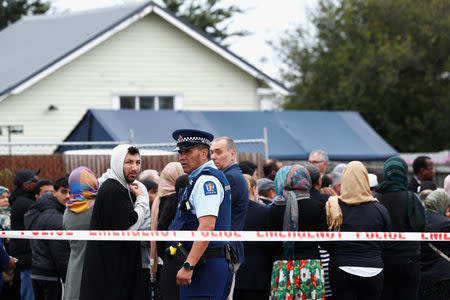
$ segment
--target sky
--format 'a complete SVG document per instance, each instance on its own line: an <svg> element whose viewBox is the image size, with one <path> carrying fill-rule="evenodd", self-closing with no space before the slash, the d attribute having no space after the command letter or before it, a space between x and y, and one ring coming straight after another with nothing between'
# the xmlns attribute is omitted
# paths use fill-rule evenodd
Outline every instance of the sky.
<svg viewBox="0 0 450 300"><path fill-rule="evenodd" d="M235 5L246 11L242 14L235 15L230 22L229 31L246 30L252 33L250 36L231 38L225 41L229 45L229 49L269 75L277 79L280 79L279 71L281 63L275 51L267 42L271 41L276 43L286 30L292 30L300 25L307 30L311 30L310 17L309 19L310 12L314 10L317 5L318 0L249 0L245 1L231 0L223 0L223 4ZM52 0L52 8L50 13L62 13L70 11L78 11L99 8L114 5L118 5L133 2L141 2L144 0ZM162 2L157 0L155 2L160 3Z"/></svg>

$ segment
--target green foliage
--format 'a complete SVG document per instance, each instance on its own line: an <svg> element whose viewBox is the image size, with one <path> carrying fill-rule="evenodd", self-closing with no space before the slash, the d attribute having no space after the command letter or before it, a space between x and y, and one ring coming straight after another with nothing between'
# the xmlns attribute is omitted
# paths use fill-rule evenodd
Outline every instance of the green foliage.
<svg viewBox="0 0 450 300"><path fill-rule="evenodd" d="M14 186L13 184L13 180L15 175L9 168L5 168L5 169L0 170L0 185L4 186L12 190Z"/></svg>
<svg viewBox="0 0 450 300"><path fill-rule="evenodd" d="M209 0L201 1L191 0L187 1L181 0L163 0L166 8L182 19L191 24L205 33L212 38L219 42L223 41L229 37L234 36L244 36L250 34L246 31L241 31L229 32L229 24L224 24L235 14L244 12L239 7L232 5L226 8L219 6L221 0Z"/></svg>
<svg viewBox="0 0 450 300"><path fill-rule="evenodd" d="M41 0L32 1L22 0L0 0L0 30L15 22L20 19L24 15L31 14L35 15L45 13L50 7L50 2L41 2Z"/></svg>
<svg viewBox="0 0 450 300"><path fill-rule="evenodd" d="M296 95L287 99L284 105L285 109L358 110L374 129L399 151L404 152L429 151L437 151L450 148L450 34L450 1L440 0L321 0L312 20L316 30L316 36L311 37L300 28L287 34L276 47L287 67L282 73L284 78L296 92Z"/></svg>

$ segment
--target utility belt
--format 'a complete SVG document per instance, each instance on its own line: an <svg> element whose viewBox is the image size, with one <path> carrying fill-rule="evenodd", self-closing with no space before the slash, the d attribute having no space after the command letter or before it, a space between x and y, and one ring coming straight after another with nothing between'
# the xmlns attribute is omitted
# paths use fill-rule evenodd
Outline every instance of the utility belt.
<svg viewBox="0 0 450 300"><path fill-rule="evenodd" d="M221 258L223 257L228 262L230 270L233 272L234 270L234 264L239 262L237 254L235 250L228 242L224 247L218 248L209 249L207 248L200 258L196 265L198 267L206 264L208 259ZM171 246L166 249L166 255L175 260L177 265L180 269L186 260L189 253L187 249L179 242L174 242Z"/></svg>
<svg viewBox="0 0 450 300"><path fill-rule="evenodd" d="M206 249L202 256L203 259L203 256L206 260L208 259L225 257L225 253L224 248L216 248L212 249Z"/></svg>

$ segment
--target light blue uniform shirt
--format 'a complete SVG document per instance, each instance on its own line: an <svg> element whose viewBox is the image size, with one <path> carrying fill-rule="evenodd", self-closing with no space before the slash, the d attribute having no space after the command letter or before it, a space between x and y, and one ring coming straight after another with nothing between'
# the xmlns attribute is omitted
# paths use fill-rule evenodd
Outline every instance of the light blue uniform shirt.
<svg viewBox="0 0 450 300"><path fill-rule="evenodd" d="M218 217L219 208L223 200L224 196L224 191L222 186L220 182L216 177L208 175L201 175L197 180L194 186L191 194L189 200L192 206L191 212L199 218L205 216L212 215ZM200 173L205 167L209 167L217 169L213 162L210 160L192 172L189 176L189 182L192 182L192 179Z"/></svg>

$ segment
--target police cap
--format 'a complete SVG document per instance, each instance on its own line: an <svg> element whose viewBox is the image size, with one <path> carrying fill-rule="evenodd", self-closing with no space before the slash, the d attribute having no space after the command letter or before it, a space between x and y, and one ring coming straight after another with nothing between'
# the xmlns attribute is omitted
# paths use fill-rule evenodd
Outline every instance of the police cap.
<svg viewBox="0 0 450 300"><path fill-rule="evenodd" d="M191 129L180 129L173 132L172 136L177 142L177 147L172 151L178 151L184 149L191 148L202 144L210 147L214 137L213 135L207 132L199 130Z"/></svg>

